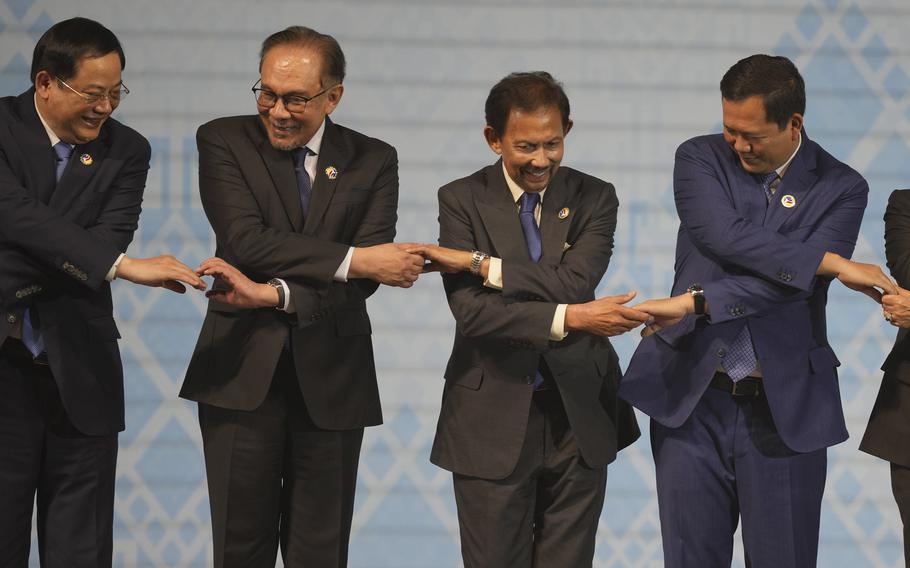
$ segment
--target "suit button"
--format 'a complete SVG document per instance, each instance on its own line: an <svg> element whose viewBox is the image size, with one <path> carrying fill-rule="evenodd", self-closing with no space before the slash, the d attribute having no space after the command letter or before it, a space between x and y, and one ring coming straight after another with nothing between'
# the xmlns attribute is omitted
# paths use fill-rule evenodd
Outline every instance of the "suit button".
<svg viewBox="0 0 910 568"><path fill-rule="evenodd" d="M13 314L9 314L8 313L7 318L8 323L12 324L16 323L17 319L17 317Z"/></svg>
<svg viewBox="0 0 910 568"><path fill-rule="evenodd" d="M533 384L533 377L529 375L527 376L525 376L525 380L526 384L530 385Z"/></svg>
<svg viewBox="0 0 910 568"><path fill-rule="evenodd" d="M725 357L727 353L725 349L721 348L716 351L716 353L717 357L722 358L724 358Z"/></svg>

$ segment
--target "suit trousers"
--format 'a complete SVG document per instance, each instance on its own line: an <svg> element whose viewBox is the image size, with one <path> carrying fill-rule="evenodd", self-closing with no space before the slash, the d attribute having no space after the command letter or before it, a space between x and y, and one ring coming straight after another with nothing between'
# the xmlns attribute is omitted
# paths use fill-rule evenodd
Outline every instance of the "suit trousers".
<svg viewBox="0 0 910 568"><path fill-rule="evenodd" d="M892 462L890 467L891 471L891 475L892 491L900 513L903 527L903 541L905 560L905 565L910 568L910 529L910 468Z"/></svg>
<svg viewBox="0 0 910 568"><path fill-rule="evenodd" d="M582 461L557 388L534 392L524 443L515 469L506 479L492 480L454 474L454 486L460 530L464 568L493 568L566 567L581 568L593 564L596 533L604 498L607 475L607 467L590 468Z"/></svg>
<svg viewBox="0 0 910 568"><path fill-rule="evenodd" d="M200 403L199 408L212 516L215 568L274 568L279 544L285 567L323 568L346 567L359 456L364 429L340 431L322 430L313 424L303 399L291 355L283 350L265 401L253 411L230 410Z"/></svg>
<svg viewBox="0 0 910 568"><path fill-rule="evenodd" d="M796 453L783 444L773 422L765 395L738 398L720 389L708 388L689 418L679 428L669 428L651 420L651 442L656 468L657 490L665 564L665 568L719 568L732 565L733 537L741 516L746 566L752 568L807 568L816 565L821 504L826 477L826 448L806 453Z"/></svg>
<svg viewBox="0 0 910 568"><path fill-rule="evenodd" d="M18 339L7 338L0 347L0 566L7 568L26 568L29 562L33 508L37 507L38 552L42 567L89 568L110 567L112 562L114 491L118 435L88 436L78 431L68 418L49 367L35 364L30 353Z"/></svg>

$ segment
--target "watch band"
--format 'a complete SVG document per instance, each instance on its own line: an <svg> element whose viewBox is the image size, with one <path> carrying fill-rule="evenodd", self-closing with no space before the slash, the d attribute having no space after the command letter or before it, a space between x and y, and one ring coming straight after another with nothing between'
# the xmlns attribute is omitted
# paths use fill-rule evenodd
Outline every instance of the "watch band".
<svg viewBox="0 0 910 568"><path fill-rule="evenodd" d="M694 311L695 315L705 315L705 302L704 291L701 285L697 283L694 283L687 288L687 292L693 297L694 305Z"/></svg>
<svg viewBox="0 0 910 568"><path fill-rule="evenodd" d="M282 283L279 279L274 278L267 281L266 284L275 288L278 294L278 304L275 309L284 311L286 303L285 292L284 287Z"/></svg>
<svg viewBox="0 0 910 568"><path fill-rule="evenodd" d="M470 273L474 275L480 275L480 271L482 263L484 259L489 258L488 254L476 250L472 252L470 268Z"/></svg>

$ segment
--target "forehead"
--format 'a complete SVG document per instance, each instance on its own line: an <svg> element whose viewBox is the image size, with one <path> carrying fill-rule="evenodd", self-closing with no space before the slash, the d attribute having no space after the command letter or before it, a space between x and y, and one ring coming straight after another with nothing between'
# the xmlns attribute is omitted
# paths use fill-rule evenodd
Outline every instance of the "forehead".
<svg viewBox="0 0 910 568"><path fill-rule="evenodd" d="M268 51L262 61L260 72L262 82L268 86L277 90L296 90L318 88L321 84L320 80L322 63L320 55L314 50L303 47L291 45L278 45Z"/></svg>
<svg viewBox="0 0 910 568"><path fill-rule="evenodd" d="M514 108L510 110L504 131L503 137L524 140L543 140L562 136L564 132L561 113L556 106L547 106L530 111Z"/></svg>
<svg viewBox="0 0 910 568"><path fill-rule="evenodd" d="M762 129L769 126L776 127L775 123L768 121L762 97L757 95L738 101L734 101L722 99L723 117L724 126L737 130L758 129Z"/></svg>
<svg viewBox="0 0 910 568"><path fill-rule="evenodd" d="M121 62L119 56L115 51L99 57L83 57L77 62L75 75L66 82L78 84L82 88L93 86L106 87L113 87L121 81Z"/></svg>

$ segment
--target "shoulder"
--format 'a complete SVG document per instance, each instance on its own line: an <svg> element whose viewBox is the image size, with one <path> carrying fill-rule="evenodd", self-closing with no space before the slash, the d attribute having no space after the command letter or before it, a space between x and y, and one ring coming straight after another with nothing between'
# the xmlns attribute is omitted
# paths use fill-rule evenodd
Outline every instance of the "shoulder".
<svg viewBox="0 0 910 568"><path fill-rule="evenodd" d="M197 137L213 136L220 137L229 137L241 135L248 129L257 127L259 118L255 115L244 115L240 116L234 116L217 118L203 124L197 129Z"/></svg>
<svg viewBox="0 0 910 568"><path fill-rule="evenodd" d="M730 147L724 139L722 134L709 134L691 138L685 141L677 147L676 156L678 159L688 157L714 158L718 159L729 156L730 152Z"/></svg>
<svg viewBox="0 0 910 568"><path fill-rule="evenodd" d="M150 154L152 150L147 139L137 131L113 118L108 118L104 125L104 134L106 143L111 147L112 151L123 154L136 153L136 152Z"/></svg>
<svg viewBox="0 0 910 568"><path fill-rule="evenodd" d="M897 207L905 210L910 208L910 189L899 189L893 191L890 196L888 202L888 207L890 208Z"/></svg>
<svg viewBox="0 0 910 568"><path fill-rule="evenodd" d="M816 174L822 179L831 184L836 184L847 189L857 186L868 188L867 182L860 173L848 165L840 161L829 153L817 143L804 136L804 142L806 145L806 150L812 153L815 158Z"/></svg>
<svg viewBox="0 0 910 568"><path fill-rule="evenodd" d="M440 200L446 199L451 200L471 199L475 191L482 190L486 188L490 180L490 176L495 174L496 168L501 167L497 164L485 167L467 176L451 181L444 185L439 189L438 194Z"/></svg>

